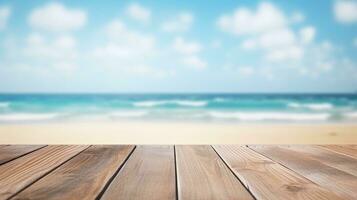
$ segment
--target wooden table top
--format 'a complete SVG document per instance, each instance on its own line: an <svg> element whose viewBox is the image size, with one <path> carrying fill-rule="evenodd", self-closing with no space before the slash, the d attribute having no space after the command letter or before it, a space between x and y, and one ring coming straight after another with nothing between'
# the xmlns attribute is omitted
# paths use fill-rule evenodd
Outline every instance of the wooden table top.
<svg viewBox="0 0 357 200"><path fill-rule="evenodd" d="M242 200L247 199L340 199L357 199L357 145L210 145L179 145L173 146L141 145L0 145L0 199L140 199L183 199L187 200L214 199Z"/></svg>

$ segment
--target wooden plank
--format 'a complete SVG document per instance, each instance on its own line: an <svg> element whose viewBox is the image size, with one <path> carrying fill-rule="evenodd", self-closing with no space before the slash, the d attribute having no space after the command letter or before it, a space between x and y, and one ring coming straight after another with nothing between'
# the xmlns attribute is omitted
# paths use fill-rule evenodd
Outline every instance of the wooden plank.
<svg viewBox="0 0 357 200"><path fill-rule="evenodd" d="M303 199L341 199L335 194L324 189L307 179L292 171L244 146L215 145L214 147L218 153L236 175L255 197L257 199L282 199L286 200L290 199L294 200Z"/></svg>
<svg viewBox="0 0 357 200"><path fill-rule="evenodd" d="M341 197L345 199L357 199L357 178L350 174L324 164L319 161L312 158L305 154L290 149L286 146L269 146L260 145L256 146L249 146L256 151L283 165L305 177L316 183L321 186L337 194Z"/></svg>
<svg viewBox="0 0 357 200"><path fill-rule="evenodd" d="M44 145L2 145L4 146L0 146L0 165L8 162L27 154L32 152L40 148L44 147Z"/></svg>
<svg viewBox="0 0 357 200"><path fill-rule="evenodd" d="M357 159L357 149L352 147L351 145L319 145L319 147L326 149L330 151L338 153L344 155L349 156L353 158Z"/></svg>
<svg viewBox="0 0 357 200"><path fill-rule="evenodd" d="M351 174L355 176L357 176L357 159L356 159L346 156L330 151L320 148L316 146L306 145L289 145L288 148L294 151L299 152L314 159L319 161L320 162L331 167L333 167Z"/></svg>
<svg viewBox="0 0 357 200"><path fill-rule="evenodd" d="M52 172L43 178L31 185L23 191L16 195L13 199L64 199L68 200L73 199L95 199L103 189L109 180L123 163L135 146L118 146L93 146L87 149Z"/></svg>
<svg viewBox="0 0 357 200"><path fill-rule="evenodd" d="M167 200L176 198L175 171L174 149L173 146L138 146L105 192L101 199L133 199L131 200L140 199L163 199Z"/></svg>
<svg viewBox="0 0 357 200"><path fill-rule="evenodd" d="M26 187L42 177L52 170L87 148L89 146L49 146L38 150L32 153L7 163L0 166L0 199L6 199L14 195Z"/></svg>
<svg viewBox="0 0 357 200"><path fill-rule="evenodd" d="M246 199L254 199L251 195L224 163L212 148L211 146L176 146L176 159L177 167L178 189L178 195L179 199L191 200L200 199L237 199L241 200Z"/></svg>

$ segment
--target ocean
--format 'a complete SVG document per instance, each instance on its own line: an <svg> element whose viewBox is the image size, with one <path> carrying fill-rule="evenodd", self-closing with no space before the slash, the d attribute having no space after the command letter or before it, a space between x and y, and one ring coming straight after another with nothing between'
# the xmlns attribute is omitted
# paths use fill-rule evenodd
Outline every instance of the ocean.
<svg viewBox="0 0 357 200"><path fill-rule="evenodd" d="M104 120L112 121L129 120L157 120L190 121L216 122L249 123L273 123L277 122L298 123L328 123L332 122L337 123L357 123L357 94L0 94L0 123L54 122Z"/></svg>

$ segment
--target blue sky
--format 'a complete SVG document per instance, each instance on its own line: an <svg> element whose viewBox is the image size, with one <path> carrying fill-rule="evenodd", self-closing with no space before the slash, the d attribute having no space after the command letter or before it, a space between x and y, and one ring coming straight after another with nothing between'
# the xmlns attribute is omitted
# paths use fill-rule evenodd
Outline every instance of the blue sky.
<svg viewBox="0 0 357 200"><path fill-rule="evenodd" d="M357 90L357 0L343 0L239 1L39 1L16 1L0 1L0 92L7 92L352 92Z"/></svg>

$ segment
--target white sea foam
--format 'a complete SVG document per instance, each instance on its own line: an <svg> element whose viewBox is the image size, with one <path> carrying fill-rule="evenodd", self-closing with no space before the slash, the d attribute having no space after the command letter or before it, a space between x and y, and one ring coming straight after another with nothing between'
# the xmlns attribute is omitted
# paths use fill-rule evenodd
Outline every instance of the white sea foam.
<svg viewBox="0 0 357 200"><path fill-rule="evenodd" d="M165 101L142 101L140 102L136 102L132 104L136 107L152 107L160 105L165 104Z"/></svg>
<svg viewBox="0 0 357 200"><path fill-rule="evenodd" d="M198 107L202 107L207 105L207 102L205 101L174 101L174 103L175 103L182 106L187 106Z"/></svg>
<svg viewBox="0 0 357 200"><path fill-rule="evenodd" d="M216 97L218 98L214 98L213 101L218 102L225 102L229 100L225 98Z"/></svg>
<svg viewBox="0 0 357 200"><path fill-rule="evenodd" d="M142 117L148 114L148 112L146 111L117 111L119 112L115 112L111 114L111 116L116 117L124 117L122 118L130 117L128 118L135 117L133 118L138 117Z"/></svg>
<svg viewBox="0 0 357 200"><path fill-rule="evenodd" d="M13 113L9 114L0 114L0 121L37 121L53 119L59 115L56 113L18 113Z"/></svg>
<svg viewBox="0 0 357 200"><path fill-rule="evenodd" d="M0 108L5 108L9 107L10 103L8 102L0 102Z"/></svg>
<svg viewBox="0 0 357 200"><path fill-rule="evenodd" d="M295 108L307 108L307 109L319 111L320 110L329 110L333 108L333 105L329 103L314 103L306 104L294 103L290 103L289 102L288 107Z"/></svg>
<svg viewBox="0 0 357 200"><path fill-rule="evenodd" d="M345 117L352 119L357 119L357 112L352 112L344 114L344 118Z"/></svg>
<svg viewBox="0 0 357 200"><path fill-rule="evenodd" d="M211 117L223 119L234 119L244 121L262 121L266 120L283 121L323 121L327 120L330 116L330 114L326 113L295 113L273 112L210 112L209 114Z"/></svg>
<svg viewBox="0 0 357 200"><path fill-rule="evenodd" d="M298 108L302 107L302 105L298 103L288 103L288 107L294 108Z"/></svg>
<svg viewBox="0 0 357 200"><path fill-rule="evenodd" d="M193 107L202 107L207 105L207 102L205 101L197 101L179 100L167 100L163 101L146 101L136 102L132 104L136 107L153 107L163 105L175 105Z"/></svg>

